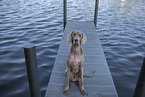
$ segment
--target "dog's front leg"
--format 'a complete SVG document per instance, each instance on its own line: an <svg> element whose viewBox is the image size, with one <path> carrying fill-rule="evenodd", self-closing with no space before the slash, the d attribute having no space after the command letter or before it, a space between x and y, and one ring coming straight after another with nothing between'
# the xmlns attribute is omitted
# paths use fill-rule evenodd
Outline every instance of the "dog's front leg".
<svg viewBox="0 0 145 97"><path fill-rule="evenodd" d="M69 86L70 76L70 70L71 69L67 68L67 77L66 86L63 92L64 95L67 95L68 93Z"/></svg>
<svg viewBox="0 0 145 97"><path fill-rule="evenodd" d="M83 95L87 94L84 88L83 77L83 68L81 68L80 72L81 70L81 94Z"/></svg>

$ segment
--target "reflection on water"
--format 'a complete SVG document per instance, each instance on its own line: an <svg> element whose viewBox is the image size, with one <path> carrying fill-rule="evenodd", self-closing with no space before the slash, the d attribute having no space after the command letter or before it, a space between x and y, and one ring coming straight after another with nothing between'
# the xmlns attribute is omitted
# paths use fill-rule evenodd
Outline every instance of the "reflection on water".
<svg viewBox="0 0 145 97"><path fill-rule="evenodd" d="M23 51L23 45L28 42L33 43L37 46L37 55L39 71L41 90L42 96L44 96L47 86L53 65L61 39L62 35L62 11L62 1L58 0L0 0L0 97L23 97L30 96L29 91L28 83ZM144 10L145 0L100 0L99 4L99 8L97 30L98 34L104 49L107 60L115 83L119 96L120 97L132 97L137 78L142 62L143 58L145 54L145 15ZM94 8L95 0L68 0L68 20L93 21Z"/></svg>
<svg viewBox="0 0 145 97"><path fill-rule="evenodd" d="M37 54L39 71L41 90L43 97L47 86L50 75L60 42L62 35L63 35L62 30L62 3L57 4L52 0L4 0L0 1L0 76L1 74L0 81L0 96L3 97L30 97L26 70L24 59L23 49L23 45L28 42L33 43L37 46Z"/></svg>
<svg viewBox="0 0 145 97"><path fill-rule="evenodd" d="M145 35L145 23L144 19L145 17L143 12L145 8L143 5L145 2L142 2L142 0L137 0L139 1L133 0L122 0L118 1L114 0L109 0L105 1L105 0L101 2L100 3L98 25L97 29L102 43L109 66L111 70L119 96L120 97L132 97L138 74L141 65L145 54L145 41L144 43Z"/></svg>
<svg viewBox="0 0 145 97"><path fill-rule="evenodd" d="M121 7L123 7L124 6L126 1L125 0L121 0Z"/></svg>

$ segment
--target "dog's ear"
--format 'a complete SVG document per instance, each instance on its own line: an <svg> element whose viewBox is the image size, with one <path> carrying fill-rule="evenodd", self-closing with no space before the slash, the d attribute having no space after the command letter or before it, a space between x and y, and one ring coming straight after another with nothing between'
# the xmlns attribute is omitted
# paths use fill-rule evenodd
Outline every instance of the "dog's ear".
<svg viewBox="0 0 145 97"><path fill-rule="evenodd" d="M72 35L73 31L69 33L66 38L69 43L70 43L72 39Z"/></svg>
<svg viewBox="0 0 145 97"><path fill-rule="evenodd" d="M85 44L85 43L87 40L87 38L83 32L82 35L81 44Z"/></svg>

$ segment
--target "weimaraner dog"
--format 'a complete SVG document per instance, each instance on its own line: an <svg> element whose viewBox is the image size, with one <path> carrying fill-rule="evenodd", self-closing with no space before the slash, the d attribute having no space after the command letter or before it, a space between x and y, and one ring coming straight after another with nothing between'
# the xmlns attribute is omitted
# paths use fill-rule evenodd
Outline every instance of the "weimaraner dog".
<svg viewBox="0 0 145 97"><path fill-rule="evenodd" d="M84 33L83 33L79 31L73 31L69 33L66 38L68 42L72 42L72 44L67 60L67 68L65 72L67 76L66 86L63 92L65 96L66 95L67 95L69 87L70 80L71 81L75 81L78 86L81 80L81 94L84 95L86 94L87 96L86 90L85 92L83 81L83 77L90 77L94 75L95 71L94 70L93 74L89 75L83 75L83 69L84 59L84 55L81 45L84 44L86 44L84 43L88 40L87 39Z"/></svg>

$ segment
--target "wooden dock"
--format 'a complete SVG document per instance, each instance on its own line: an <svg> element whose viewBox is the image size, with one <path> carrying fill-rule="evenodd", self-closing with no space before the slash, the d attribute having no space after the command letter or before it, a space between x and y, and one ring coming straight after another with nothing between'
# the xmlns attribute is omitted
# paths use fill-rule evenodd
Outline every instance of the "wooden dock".
<svg viewBox="0 0 145 97"><path fill-rule="evenodd" d="M80 87L76 86L75 83L71 82L71 87L70 85L69 93L65 96L63 93L64 87L65 89L66 80L65 71L67 66L66 62L67 58L67 56L70 50L71 44L66 41L66 37L71 31L76 30L82 31L86 35L87 39L87 40L86 44L82 45L85 57L84 70L84 74L88 74L92 73L93 70L96 70L95 74L93 77L89 78L84 78L84 85L85 89L88 94L89 95L84 95L87 97L118 97L114 84L108 65L101 45L98 37L97 34L95 26L93 22L89 22L73 21L68 21L65 28L63 37L62 38L57 55L53 68L48 86L47 90L46 91L45 97L84 97L80 92Z"/></svg>

